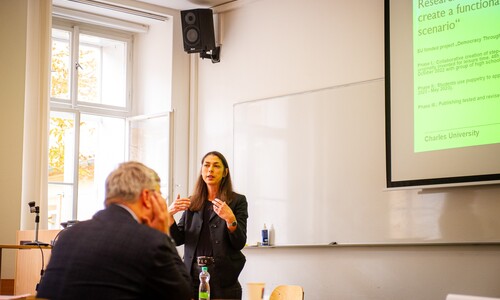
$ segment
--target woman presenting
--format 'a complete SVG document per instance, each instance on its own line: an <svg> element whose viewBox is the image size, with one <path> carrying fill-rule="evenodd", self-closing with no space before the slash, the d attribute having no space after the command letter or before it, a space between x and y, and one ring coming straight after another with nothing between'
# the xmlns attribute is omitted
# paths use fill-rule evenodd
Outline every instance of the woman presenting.
<svg viewBox="0 0 500 300"><path fill-rule="evenodd" d="M215 150L206 154L202 160L201 170L192 194L189 198L183 198L177 197L169 207L169 211L172 216L178 212L184 211L178 223L176 224L173 217L170 232L177 246L184 244L184 263L191 275L193 288L194 298L198 299L199 274L201 270L200 265L207 265L210 276L211 298L228 299L242 299L242 290L238 277L244 266L246 259L241 250L245 246L247 237L246 232L248 213L248 204L244 195L238 194L233 191L228 164L223 155Z"/></svg>

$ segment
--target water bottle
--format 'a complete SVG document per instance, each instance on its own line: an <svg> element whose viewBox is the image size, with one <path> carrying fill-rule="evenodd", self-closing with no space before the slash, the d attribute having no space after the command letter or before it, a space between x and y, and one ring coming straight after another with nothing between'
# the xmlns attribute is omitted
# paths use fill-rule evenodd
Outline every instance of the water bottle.
<svg viewBox="0 0 500 300"><path fill-rule="evenodd" d="M200 281L199 290L199 294L198 299L201 300L210 300L210 287L209 282L210 278L210 274L209 274L206 266L203 266L199 276Z"/></svg>
<svg viewBox="0 0 500 300"><path fill-rule="evenodd" d="M266 224L264 224L264 226L262 230L262 246L269 246L269 234L268 230L266 226Z"/></svg>

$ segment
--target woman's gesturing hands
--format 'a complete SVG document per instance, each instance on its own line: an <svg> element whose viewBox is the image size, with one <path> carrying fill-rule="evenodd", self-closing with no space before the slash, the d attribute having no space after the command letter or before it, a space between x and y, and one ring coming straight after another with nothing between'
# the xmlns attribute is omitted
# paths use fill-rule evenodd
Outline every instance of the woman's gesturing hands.
<svg viewBox="0 0 500 300"><path fill-rule="evenodd" d="M223 201L217 198L215 198L212 202L214 211L219 217L226 221L227 224L231 224L232 222L236 221L236 218L231 208ZM235 228L231 228L232 230L230 231L234 231Z"/></svg>
<svg viewBox="0 0 500 300"><path fill-rule="evenodd" d="M191 203L191 202L189 198L181 198L179 194L177 197L168 208L168 210L171 216L175 215L177 212L184 211L188 209Z"/></svg>

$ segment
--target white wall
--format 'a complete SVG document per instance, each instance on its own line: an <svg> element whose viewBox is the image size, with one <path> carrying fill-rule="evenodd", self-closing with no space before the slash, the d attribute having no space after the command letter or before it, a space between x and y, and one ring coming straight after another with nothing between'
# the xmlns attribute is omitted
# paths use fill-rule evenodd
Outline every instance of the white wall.
<svg viewBox="0 0 500 300"><path fill-rule="evenodd" d="M171 104L170 96L172 87L170 83L172 81L171 74L172 70L171 59L166 59L172 56L172 40L169 38L172 34L172 20L162 21L151 20L148 33L139 33L134 36L134 70L133 83L134 114L137 115L162 113L170 110Z"/></svg>
<svg viewBox="0 0 500 300"><path fill-rule="evenodd" d="M190 57L184 52L183 47L182 31L179 11L143 3L136 3L137 7L170 16L166 22L151 21L147 24L151 27L147 33L140 33L135 36L134 51L134 87L133 92L135 104L133 113L140 114L152 114L172 111L173 143L172 154L174 158L170 163L172 170L172 177L169 182L173 187L168 200L178 194L186 194L188 190L189 125L190 121L189 110L189 99L190 79L189 75Z"/></svg>
<svg viewBox="0 0 500 300"><path fill-rule="evenodd" d="M233 105L237 103L375 79L384 77L384 9L382 0L313 0L248 0L229 4L216 10L221 13L222 35L221 63L213 64L208 60L200 61L198 73L198 104L197 143L195 163L209 150L220 150L233 163ZM265 281L268 295L277 284L299 284L305 288L306 299L444 299L449 292L500 297L500 246L443 246L378 246L325 248L311 247L256 249L244 249L248 262L240 278L240 282ZM380 202L376 209L382 213L371 216L385 219L383 223L393 227L400 241L408 237L435 239L440 234L439 219L446 216L449 226L461 226L460 218L473 212L487 229L498 227L493 215L499 211L499 186L458 189L443 189L433 192L419 193L415 191L373 192L373 199L356 199L356 206L375 199ZM385 177L383 155L371 165L352 165L353 173L371 170L380 174L375 180L383 184ZM498 241L500 233L493 230L490 239ZM412 232L416 221L421 232ZM377 153L383 153L384 149L373 149ZM368 228L353 228L352 230L371 230ZM375 95L375 99L383 99L383 95ZM345 185L344 189L353 189L352 185ZM237 191L239 182L233 182ZM190 177L197 175L192 170Z"/></svg>

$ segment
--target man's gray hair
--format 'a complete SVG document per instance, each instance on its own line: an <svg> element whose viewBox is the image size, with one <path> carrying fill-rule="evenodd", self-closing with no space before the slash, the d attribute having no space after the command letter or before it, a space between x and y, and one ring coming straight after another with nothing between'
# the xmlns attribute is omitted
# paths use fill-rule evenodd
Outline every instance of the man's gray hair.
<svg viewBox="0 0 500 300"><path fill-rule="evenodd" d="M113 171L107 177L105 185L105 205L107 206L109 200L117 198L132 203L140 196L141 192L145 189L155 190L160 184L160 179L157 173L150 168L139 162L132 161L122 163Z"/></svg>

